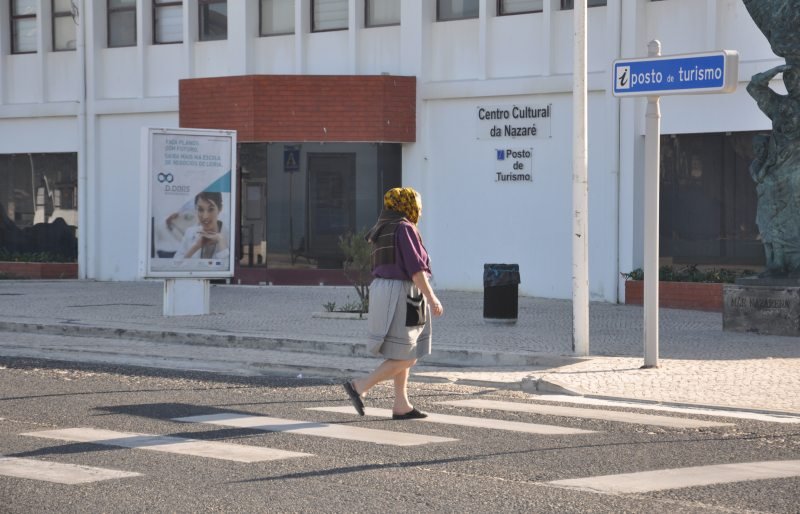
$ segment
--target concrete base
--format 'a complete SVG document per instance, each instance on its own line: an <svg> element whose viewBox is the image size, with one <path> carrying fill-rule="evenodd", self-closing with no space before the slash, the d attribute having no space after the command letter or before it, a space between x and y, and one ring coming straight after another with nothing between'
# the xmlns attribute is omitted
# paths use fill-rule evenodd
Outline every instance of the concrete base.
<svg viewBox="0 0 800 514"><path fill-rule="evenodd" d="M723 331L751 332L762 334L793 336L800 336L800 284L797 280L752 278L754 279L738 279L736 284L726 284L723 293L724 302L723 309Z"/></svg>
<svg viewBox="0 0 800 514"><path fill-rule="evenodd" d="M193 315L205 315L210 313L210 280L206 279L165 279L164 284L163 315L168 316Z"/></svg>

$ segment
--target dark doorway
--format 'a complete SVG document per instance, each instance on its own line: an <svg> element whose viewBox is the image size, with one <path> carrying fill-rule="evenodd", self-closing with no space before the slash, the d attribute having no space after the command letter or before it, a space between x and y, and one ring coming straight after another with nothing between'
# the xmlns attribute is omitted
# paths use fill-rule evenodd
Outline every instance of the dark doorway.
<svg viewBox="0 0 800 514"><path fill-rule="evenodd" d="M661 181L660 240L661 256L677 264L731 265L736 266L759 266L764 264L764 253L755 221L757 201L755 184L749 174L749 167L753 157L752 139L756 132L687 134L661 136Z"/></svg>
<svg viewBox="0 0 800 514"><path fill-rule="evenodd" d="M339 237L347 233L355 231L355 167L356 159L354 153L339 153L335 154L311 153L308 157L308 251L317 261L320 268L341 269L343 256L339 246Z"/></svg>

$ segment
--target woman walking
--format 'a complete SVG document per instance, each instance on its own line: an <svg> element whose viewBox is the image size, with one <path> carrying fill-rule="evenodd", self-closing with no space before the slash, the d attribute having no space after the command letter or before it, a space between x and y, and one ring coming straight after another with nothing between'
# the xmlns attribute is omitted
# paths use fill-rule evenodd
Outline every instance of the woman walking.
<svg viewBox="0 0 800 514"><path fill-rule="evenodd" d="M410 369L419 358L431 352L431 314L441 316L445 310L428 282L431 272L430 261L417 227L422 208L421 196L413 188L393 188L384 195L384 207L376 223L368 233L367 238L372 245L372 273L374 278L370 288L369 323L369 350L387 359L367 376L345 382L343 386L358 414L364 416L364 396L375 384L392 378L394 384L393 420L426 418L426 414L417 409L408 400L407 387Z"/></svg>

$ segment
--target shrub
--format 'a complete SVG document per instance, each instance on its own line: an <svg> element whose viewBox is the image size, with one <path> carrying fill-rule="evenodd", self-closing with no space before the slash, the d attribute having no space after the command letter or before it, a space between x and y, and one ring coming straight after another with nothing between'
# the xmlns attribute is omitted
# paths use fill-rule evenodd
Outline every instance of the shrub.
<svg viewBox="0 0 800 514"><path fill-rule="evenodd" d="M349 232L339 237L339 246L345 257L343 268L345 275L354 287L360 300L360 306L356 304L347 306L364 313L368 312L369 300L369 286L372 280L371 269L371 245L366 239L367 228L354 234Z"/></svg>
<svg viewBox="0 0 800 514"><path fill-rule="evenodd" d="M697 265L689 265L681 267L676 267L669 265L659 267L659 281L693 282L716 283L733 283L738 278L749 276L756 273L751 270L712 269L704 270L699 269ZM628 273L620 273L627 280L644 280L644 273L641 268L637 268Z"/></svg>
<svg viewBox="0 0 800 514"><path fill-rule="evenodd" d="M12 252L6 249L0 249L0 261L13 262L69 262L70 260L65 259L61 256L47 252L28 252L26 253Z"/></svg>

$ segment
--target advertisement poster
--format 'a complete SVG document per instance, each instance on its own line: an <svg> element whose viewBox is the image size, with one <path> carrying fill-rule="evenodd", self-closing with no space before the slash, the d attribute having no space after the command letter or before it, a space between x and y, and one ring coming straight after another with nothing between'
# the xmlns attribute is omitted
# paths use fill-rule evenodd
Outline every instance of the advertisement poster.
<svg viewBox="0 0 800 514"><path fill-rule="evenodd" d="M146 277L171 277L216 278L233 276L235 248L234 235L235 167L236 132L231 131L180 129L147 129L146 140L147 210Z"/></svg>

